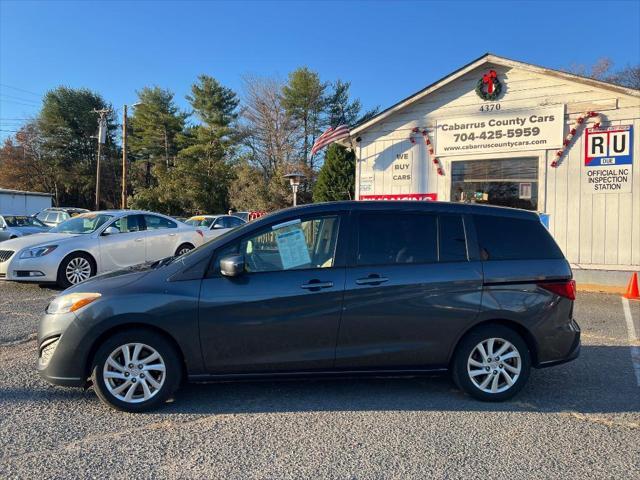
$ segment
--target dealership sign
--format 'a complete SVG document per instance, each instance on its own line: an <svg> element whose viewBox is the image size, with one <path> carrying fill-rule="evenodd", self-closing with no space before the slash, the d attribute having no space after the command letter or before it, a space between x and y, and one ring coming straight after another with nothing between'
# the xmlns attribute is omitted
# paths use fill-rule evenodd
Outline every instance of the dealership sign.
<svg viewBox="0 0 640 480"><path fill-rule="evenodd" d="M447 119L438 120L436 125L435 152L437 156L492 153L528 150L542 150L558 148L562 145L564 129L564 104L555 106L513 110L493 110L485 113Z"/></svg>
<svg viewBox="0 0 640 480"><path fill-rule="evenodd" d="M633 126L626 125L601 128L587 128L585 132L585 155L584 159L585 171L583 177L583 183L588 193L627 193L632 191L633 145Z"/></svg>

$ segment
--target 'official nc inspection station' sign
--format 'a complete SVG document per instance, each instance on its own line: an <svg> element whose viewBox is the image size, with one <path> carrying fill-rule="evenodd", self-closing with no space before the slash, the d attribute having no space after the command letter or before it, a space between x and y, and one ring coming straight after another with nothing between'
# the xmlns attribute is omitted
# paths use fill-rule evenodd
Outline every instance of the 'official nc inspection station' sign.
<svg viewBox="0 0 640 480"><path fill-rule="evenodd" d="M583 175L583 185L588 193L627 193L632 191L633 143L633 126L629 125L600 128L587 128L585 132L585 171Z"/></svg>
<svg viewBox="0 0 640 480"><path fill-rule="evenodd" d="M555 106L513 110L494 110L489 112L462 117L438 120L436 126L436 152L437 156L491 153L530 150L542 150L558 148L562 145L564 130L564 104Z"/></svg>

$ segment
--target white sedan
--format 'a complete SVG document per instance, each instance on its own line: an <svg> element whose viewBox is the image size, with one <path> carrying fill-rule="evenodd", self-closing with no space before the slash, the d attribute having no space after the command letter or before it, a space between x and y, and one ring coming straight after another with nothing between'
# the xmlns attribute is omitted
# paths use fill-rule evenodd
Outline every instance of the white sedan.
<svg viewBox="0 0 640 480"><path fill-rule="evenodd" d="M185 223L193 227L198 227L202 229L205 237L205 241L209 241L233 229L243 225L248 222L234 215L197 215L186 220Z"/></svg>
<svg viewBox="0 0 640 480"><path fill-rule="evenodd" d="M54 282L65 288L78 283L95 275L165 258L170 256L181 255L203 244L204 236L201 230L178 222L164 215L142 211L115 210L85 213L69 219L47 232L5 241L0 244L0 279L45 283Z"/></svg>

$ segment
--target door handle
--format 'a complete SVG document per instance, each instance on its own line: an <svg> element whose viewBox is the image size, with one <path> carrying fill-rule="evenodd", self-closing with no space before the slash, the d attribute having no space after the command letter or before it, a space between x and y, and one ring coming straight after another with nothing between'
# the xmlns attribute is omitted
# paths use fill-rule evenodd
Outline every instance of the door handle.
<svg viewBox="0 0 640 480"><path fill-rule="evenodd" d="M139 238L135 239L135 242L139 242L143 241L143 238Z"/></svg>
<svg viewBox="0 0 640 480"><path fill-rule="evenodd" d="M301 284L301 288L313 291L317 291L321 289L330 288L334 286L333 282L323 282L316 280L312 280L307 283L302 285Z"/></svg>
<svg viewBox="0 0 640 480"><path fill-rule="evenodd" d="M172 237L177 235L174 233L170 233L169 236Z"/></svg>
<svg viewBox="0 0 640 480"><path fill-rule="evenodd" d="M388 281L388 278L379 276L380 275L373 274L375 275L370 275L369 277L357 279L355 282L358 285L378 285L380 284Z"/></svg>

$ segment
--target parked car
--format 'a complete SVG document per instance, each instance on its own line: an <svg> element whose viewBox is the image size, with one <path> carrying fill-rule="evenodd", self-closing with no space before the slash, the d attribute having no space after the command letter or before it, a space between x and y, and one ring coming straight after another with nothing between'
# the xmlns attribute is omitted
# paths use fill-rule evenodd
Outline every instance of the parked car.
<svg viewBox="0 0 640 480"><path fill-rule="evenodd" d="M184 376L193 381L364 374L390 375L450 372L460 388L479 400L498 401L510 398L524 387L532 367L548 367L577 358L580 347L580 330L573 317L575 286L569 264L536 213L508 208L434 202L335 202L286 209L247 224L179 258L158 262L144 271L123 271L83 283L62 293L49 304L38 328L38 372L52 384L82 387L91 381L98 396L111 406L124 411L141 411L160 405L172 396Z"/></svg>
<svg viewBox="0 0 640 480"><path fill-rule="evenodd" d="M183 254L202 244L205 239L201 231L177 222L163 215L142 211L115 210L84 213L63 222L46 233L5 241L0 246L0 278L8 280L27 281L42 283L54 282L64 288L81 282L95 275L147 262L151 262L170 256Z"/></svg>
<svg viewBox="0 0 640 480"><path fill-rule="evenodd" d="M54 227L63 222L71 218L80 214L89 212L89 210L75 207L53 207L49 208L46 208L34 216L43 223L50 227Z"/></svg>
<svg viewBox="0 0 640 480"><path fill-rule="evenodd" d="M32 234L45 232L49 230L49 227L38 220L37 218L23 215L0 215L0 241L21 237Z"/></svg>
<svg viewBox="0 0 640 480"><path fill-rule="evenodd" d="M247 222L234 215L199 215L191 217L185 221L185 224L203 229L205 240L208 241L221 235L233 229L245 224Z"/></svg>

